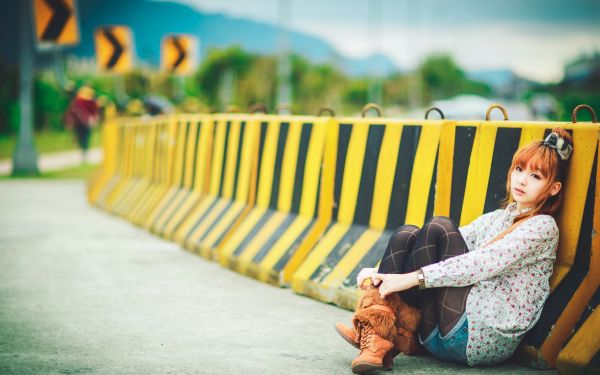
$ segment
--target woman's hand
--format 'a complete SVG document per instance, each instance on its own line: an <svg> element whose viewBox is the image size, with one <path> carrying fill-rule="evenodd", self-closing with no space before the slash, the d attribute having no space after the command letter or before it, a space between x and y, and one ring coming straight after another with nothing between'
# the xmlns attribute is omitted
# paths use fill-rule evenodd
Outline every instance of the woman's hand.
<svg viewBox="0 0 600 375"><path fill-rule="evenodd" d="M374 281L374 285L379 285L379 292L382 298L384 298L391 293L406 290L418 285L417 271L405 274L381 274L377 273L370 276Z"/></svg>
<svg viewBox="0 0 600 375"><path fill-rule="evenodd" d="M359 288L364 289L363 284L363 283L366 279L371 278L371 281L374 285L375 281L372 277L373 275L377 274L377 269L375 268L363 268L359 273L357 276L357 284Z"/></svg>

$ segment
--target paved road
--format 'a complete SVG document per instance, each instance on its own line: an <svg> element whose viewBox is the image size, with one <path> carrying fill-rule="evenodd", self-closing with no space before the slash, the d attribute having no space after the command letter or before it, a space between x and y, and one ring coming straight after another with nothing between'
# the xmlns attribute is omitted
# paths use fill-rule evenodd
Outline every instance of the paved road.
<svg viewBox="0 0 600 375"><path fill-rule="evenodd" d="M331 325L338 320L349 322L351 313L239 275L183 250L176 245L157 238L125 221L88 206L84 199L84 183L77 181L59 181L11 180L0 185L0 374L347 374L351 374L349 365L356 351L335 335ZM395 360L394 374L456 374L466 371L470 374L555 374L554 371L535 371L512 365L488 369L470 369L440 362L428 357L400 357Z"/></svg>

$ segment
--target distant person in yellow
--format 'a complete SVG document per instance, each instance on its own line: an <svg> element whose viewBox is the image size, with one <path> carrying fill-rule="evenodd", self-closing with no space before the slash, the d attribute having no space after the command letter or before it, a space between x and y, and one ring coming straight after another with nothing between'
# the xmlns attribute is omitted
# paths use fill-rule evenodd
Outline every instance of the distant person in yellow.
<svg viewBox="0 0 600 375"><path fill-rule="evenodd" d="M82 162L87 162L87 153L89 146L89 142L91 131L97 124L99 120L99 111L98 104L95 99L95 91L87 85L83 85L79 90L71 102L65 114L65 120L66 128L73 129L79 146L82 151Z"/></svg>

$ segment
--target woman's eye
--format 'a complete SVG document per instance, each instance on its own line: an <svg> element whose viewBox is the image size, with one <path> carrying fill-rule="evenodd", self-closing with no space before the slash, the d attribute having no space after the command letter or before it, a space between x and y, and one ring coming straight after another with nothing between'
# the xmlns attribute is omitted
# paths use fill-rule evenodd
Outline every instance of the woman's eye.
<svg viewBox="0 0 600 375"><path fill-rule="evenodd" d="M515 170L519 172L523 171L522 170L521 168L517 166L516 168L515 166Z"/></svg>
<svg viewBox="0 0 600 375"><path fill-rule="evenodd" d="M532 174L531 176L535 179L539 180L541 177L540 176L536 174Z"/></svg>

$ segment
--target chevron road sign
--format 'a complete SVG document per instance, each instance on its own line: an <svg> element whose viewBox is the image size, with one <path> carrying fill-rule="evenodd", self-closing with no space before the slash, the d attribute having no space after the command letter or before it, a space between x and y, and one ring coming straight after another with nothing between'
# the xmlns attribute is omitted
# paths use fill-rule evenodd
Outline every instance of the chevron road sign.
<svg viewBox="0 0 600 375"><path fill-rule="evenodd" d="M34 0L35 23L37 40L42 43L64 45L77 44L79 40L76 11L74 5L74 0Z"/></svg>
<svg viewBox="0 0 600 375"><path fill-rule="evenodd" d="M162 38L161 49L161 65L163 70L174 74L183 75L192 73L196 66L196 60L198 45L197 38L193 36L184 34L170 34Z"/></svg>
<svg viewBox="0 0 600 375"><path fill-rule="evenodd" d="M124 73L132 69L133 62L133 42L131 30L125 26L103 26L95 30L95 44L97 65L101 71L119 73Z"/></svg>

